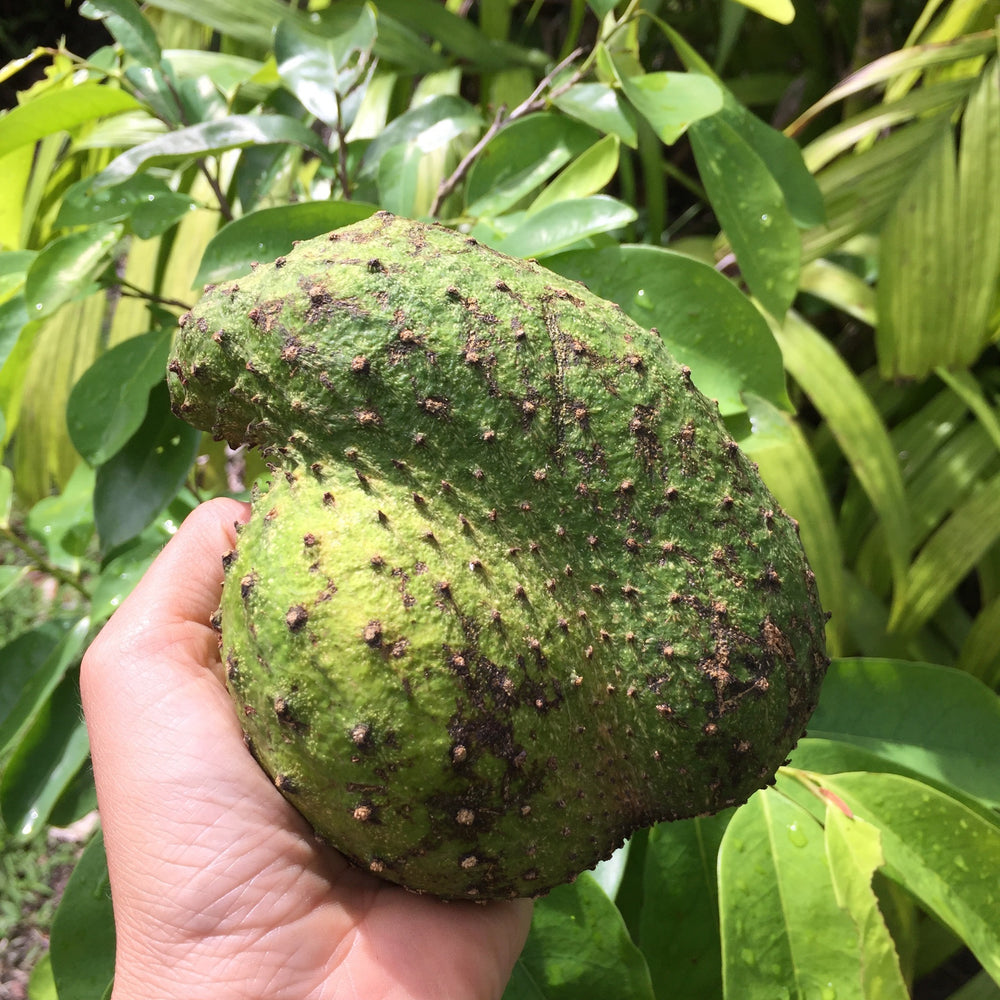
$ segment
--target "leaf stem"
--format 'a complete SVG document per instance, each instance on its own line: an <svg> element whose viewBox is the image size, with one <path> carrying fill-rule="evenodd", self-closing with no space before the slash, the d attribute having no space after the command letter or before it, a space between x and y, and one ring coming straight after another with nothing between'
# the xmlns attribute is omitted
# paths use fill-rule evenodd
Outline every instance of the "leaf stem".
<svg viewBox="0 0 1000 1000"><path fill-rule="evenodd" d="M119 278L117 284L121 287L123 295L130 295L131 297L140 298L162 305L175 307L186 311L192 309L191 305L179 300L162 297L142 289L123 278Z"/></svg>
<svg viewBox="0 0 1000 1000"><path fill-rule="evenodd" d="M8 541L27 555L31 560L32 568L49 576L61 583L71 587L88 600L92 597L78 577L71 574L50 562L39 554L10 527L0 527L0 534Z"/></svg>

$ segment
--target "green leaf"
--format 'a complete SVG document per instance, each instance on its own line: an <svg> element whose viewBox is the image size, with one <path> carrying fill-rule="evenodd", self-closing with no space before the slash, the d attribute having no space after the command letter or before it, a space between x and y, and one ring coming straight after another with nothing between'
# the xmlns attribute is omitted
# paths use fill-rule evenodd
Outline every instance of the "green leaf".
<svg viewBox="0 0 1000 1000"><path fill-rule="evenodd" d="M30 534L44 545L49 561L62 568L77 571L85 554L94 531L92 500L94 472L84 463L80 462L61 493L44 497L32 506L24 523Z"/></svg>
<svg viewBox="0 0 1000 1000"><path fill-rule="evenodd" d="M497 133L479 155L469 173L466 188L467 213L474 218L497 216L513 207L574 158L582 154L599 137L591 128L579 122L554 113L540 112L511 122Z"/></svg>
<svg viewBox="0 0 1000 1000"><path fill-rule="evenodd" d="M70 394L67 407L67 426L75 448L92 465L100 465L117 452L141 425L145 416L150 391L163 377L170 346L170 336L159 331L128 339L100 356L75 384Z"/></svg>
<svg viewBox="0 0 1000 1000"><path fill-rule="evenodd" d="M609 232L625 226L637 219L637 212L629 205L608 196L598 195L592 197L568 200L553 204L528 217L510 233L492 242L493 248L512 256L525 258L538 257L555 253L592 236Z"/></svg>
<svg viewBox="0 0 1000 1000"><path fill-rule="evenodd" d="M110 550L139 534L173 498L183 484L200 445L201 433L170 414L169 395L165 381L160 381L150 394L146 418L137 432L112 458L98 469L94 493L95 521L103 552Z"/></svg>
<svg viewBox="0 0 1000 1000"><path fill-rule="evenodd" d="M63 790L72 780L86 761L89 751L89 744L80 703L78 674L74 671L65 676L36 714L28 728L24 731L14 752L5 765L0 783L0 809L7 827L23 837L29 838L43 826Z"/></svg>
<svg viewBox="0 0 1000 1000"><path fill-rule="evenodd" d="M88 844L69 881L53 922L50 949L53 976L61 1000L102 1000L109 995L114 972L116 938L109 879L102 834L100 830Z"/></svg>
<svg viewBox="0 0 1000 1000"><path fill-rule="evenodd" d="M108 561L102 570L93 591L91 606L91 613L96 622L102 621L113 613L136 585L152 561L162 548L168 539L158 525L153 525L139 536L136 544L129 546L121 553Z"/></svg>
<svg viewBox="0 0 1000 1000"><path fill-rule="evenodd" d="M620 142L616 136L610 135L604 137L578 157L541 191L528 210L529 215L534 213L549 205L565 200L589 197L601 191L614 177L618 167Z"/></svg>
<svg viewBox="0 0 1000 1000"><path fill-rule="evenodd" d="M183 128L134 147L119 155L102 171L91 179L92 189L96 190L125 181L141 170L154 166L182 164L187 161L231 149L270 144L294 144L315 153L323 160L328 159L328 151L308 127L296 119L280 115L248 115L236 115Z"/></svg>
<svg viewBox="0 0 1000 1000"><path fill-rule="evenodd" d="M809 723L809 737L840 740L862 747L936 781L951 785L994 807L1000 807L1000 775L995 764L1000 758L1000 698L981 682L957 669L918 662L871 658L835 659L829 669L816 711Z"/></svg>
<svg viewBox="0 0 1000 1000"><path fill-rule="evenodd" d="M721 225L732 247L744 278L753 294L770 314L779 319L785 315L796 294L800 264L800 237L780 186L759 154L720 115L694 122L689 132L700 176Z"/></svg>
<svg viewBox="0 0 1000 1000"><path fill-rule="evenodd" d="M195 207L196 203L188 196L174 192L164 181L144 174L140 174L112 187L92 190L90 177L85 177L70 188L63 198L55 223L57 227L88 226L99 222L108 223L131 220L132 229L142 240L161 234Z"/></svg>
<svg viewBox="0 0 1000 1000"><path fill-rule="evenodd" d="M0 530L9 528L13 497L13 478L12 471L6 466L0 465ZM2 440L4 419L0 412L0 440ZM6 582L0 588L0 596L6 592L7 586ZM4 567L9 569L12 567Z"/></svg>
<svg viewBox="0 0 1000 1000"><path fill-rule="evenodd" d="M603 18L614 10L617 0L587 0L588 4L594 12L599 18Z"/></svg>
<svg viewBox="0 0 1000 1000"><path fill-rule="evenodd" d="M530 935L503 996L505 1000L653 1000L652 988L644 959L631 940L617 909L588 873L584 873L575 883L555 888L549 895L536 902Z"/></svg>
<svg viewBox="0 0 1000 1000"><path fill-rule="evenodd" d="M778 406L789 407L780 351L763 318L738 289L709 265L669 250L648 246L628 245L564 253L547 259L545 265L570 278L583 282L596 294L618 303L641 327L655 327L673 356L691 368L694 383L710 398L717 399L724 416L745 411L742 395L748 391L772 401Z"/></svg>
<svg viewBox="0 0 1000 1000"><path fill-rule="evenodd" d="M869 499L883 526L894 580L900 590L904 585L908 567L911 541L910 517L897 454L877 408L833 345L814 328L795 313L789 313L782 325L772 324L772 329L781 348L786 368L823 417Z"/></svg>
<svg viewBox="0 0 1000 1000"><path fill-rule="evenodd" d="M249 273L254 262L269 262L290 251L294 241L308 239L367 218L376 211L377 207L363 202L325 201L321 202L303 202L257 210L227 224L209 242L202 257L194 284L199 285L233 279Z"/></svg>
<svg viewBox="0 0 1000 1000"><path fill-rule="evenodd" d="M994 979L1000 981L1000 929L996 917L1000 909L1000 888L996 875L1000 868L1000 827L943 793L910 778L892 774L855 773L824 777L823 786L838 795L855 814L879 829L886 863L885 871L958 935Z"/></svg>
<svg viewBox="0 0 1000 1000"><path fill-rule="evenodd" d="M277 26L274 44L277 71L283 82L309 112L328 124L337 125L341 118L341 99L359 83L365 72L377 35L375 10L369 2L358 6L330 7L325 12L312 14L307 23L296 17L285 18Z"/></svg>
<svg viewBox="0 0 1000 1000"><path fill-rule="evenodd" d="M825 847L837 902L851 917L857 929L860 947L862 996L875 1000L909 1000L910 994L902 975L893 940L878 905L878 900L871 886L873 875L884 863L879 832L877 828L856 817L849 817L833 803L828 803L825 822Z"/></svg>
<svg viewBox="0 0 1000 1000"><path fill-rule="evenodd" d="M361 177L372 177L378 173L380 162L388 150L414 142L423 153L445 146L467 130L479 128L482 124L482 117L474 107L462 98L448 94L440 94L393 119L373 142L366 149L359 172Z"/></svg>
<svg viewBox="0 0 1000 1000"><path fill-rule="evenodd" d="M29 316L34 319L51 316L63 305L92 291L92 283L107 266L122 234L121 226L102 223L52 241L40 252L28 271L25 282L25 298Z"/></svg>
<svg viewBox="0 0 1000 1000"><path fill-rule="evenodd" d="M621 101L618 92L609 85L601 83L580 83L554 98L553 103L563 112L608 135L616 135L630 148L637 149L638 141L633 112L628 104Z"/></svg>
<svg viewBox="0 0 1000 1000"><path fill-rule="evenodd" d="M82 653L90 625L89 619L84 618L73 625L65 621L49 621L21 635L2 648L4 669L0 673L0 752L0 757L7 756L43 709L53 691Z"/></svg>
<svg viewBox="0 0 1000 1000"><path fill-rule="evenodd" d="M715 115L723 106L722 92L713 79L699 73L662 71L644 74L640 76L621 76L620 80L623 92L633 106L650 124L661 141L669 145L675 143L694 122Z"/></svg>
<svg viewBox="0 0 1000 1000"><path fill-rule="evenodd" d="M126 91L94 83L84 82L65 89L48 91L9 111L0 118L0 158L21 146L32 143L52 134L73 129L100 118L141 109L141 105Z"/></svg>
<svg viewBox="0 0 1000 1000"><path fill-rule="evenodd" d="M862 1000L857 931L850 916L838 904L825 852L823 829L808 811L770 787L757 792L736 813L725 832L719 855L719 881L724 993L726 1000L773 1000L776 996L796 1000Z"/></svg>
<svg viewBox="0 0 1000 1000"><path fill-rule="evenodd" d="M722 990L721 950L718 907L717 856L724 832L735 811L729 810L715 816L657 824L650 833L645 865L644 898L640 921L639 944L647 961L657 997L719 997Z"/></svg>
<svg viewBox="0 0 1000 1000"><path fill-rule="evenodd" d="M85 0L79 11L81 16L94 20L103 20L107 29L121 45L125 52L140 64L149 67L158 67L162 59L162 53L153 28L143 15L140 6L132 0Z"/></svg>

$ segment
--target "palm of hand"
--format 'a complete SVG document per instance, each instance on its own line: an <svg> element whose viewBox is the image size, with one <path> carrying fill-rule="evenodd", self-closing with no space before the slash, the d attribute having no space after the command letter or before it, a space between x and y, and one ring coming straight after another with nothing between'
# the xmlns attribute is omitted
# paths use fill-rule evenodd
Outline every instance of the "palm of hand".
<svg viewBox="0 0 1000 1000"><path fill-rule="evenodd" d="M222 553L234 544L232 521L246 517L244 506L219 500L198 508L91 648L84 663L83 688L115 905L118 946L115 998L147 996L309 998L499 998L527 932L531 905L446 903L408 893L351 867L339 854L315 842L305 822L280 795L244 749L240 728L222 683L215 636L206 623L218 600Z"/></svg>

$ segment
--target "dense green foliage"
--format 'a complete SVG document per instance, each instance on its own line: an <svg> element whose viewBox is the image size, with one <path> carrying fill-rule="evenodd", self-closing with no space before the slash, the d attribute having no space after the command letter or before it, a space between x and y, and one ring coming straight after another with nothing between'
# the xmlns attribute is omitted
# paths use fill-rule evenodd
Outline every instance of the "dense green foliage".
<svg viewBox="0 0 1000 1000"><path fill-rule="evenodd" d="M29 557L0 568L0 593L47 575L67 597L42 625L0 638L0 810L7 830L24 838L94 807L75 671L83 649L193 504L210 495L241 492L263 470L255 453L230 452L170 416L163 371L176 319L207 283L230 279L306 239L383 209L435 220L585 283L660 335L710 397L800 530L831 619L826 637L834 660L815 718L775 785L724 815L657 826L595 872L539 901L531 937L508 989L508 998L919 998L927 976L964 948L982 970L954 997L1000 997L1000 471L1000 294L1000 68L996 0L797 1L537 0L313 2L309 14L271 0L88 0L81 13L107 27L108 45L90 53L43 46L0 71L0 82L18 86L22 72L45 71L0 118L0 437L0 533ZM36 976L34 996L101 997L112 968L102 844L94 841L76 874L53 930L51 963Z"/></svg>

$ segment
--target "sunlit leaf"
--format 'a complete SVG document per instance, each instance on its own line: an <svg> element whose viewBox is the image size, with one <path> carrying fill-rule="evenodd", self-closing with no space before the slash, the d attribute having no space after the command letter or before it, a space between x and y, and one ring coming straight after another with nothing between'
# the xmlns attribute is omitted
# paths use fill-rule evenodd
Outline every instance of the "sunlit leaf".
<svg viewBox="0 0 1000 1000"><path fill-rule="evenodd" d="M822 998L824 989L839 1000L862 1000L857 930L849 915L838 905L824 846L823 829L808 811L773 789L762 789L737 811L724 834L719 856L719 880L724 992L725 1000L772 1000L779 995L794 1000Z"/></svg>
<svg viewBox="0 0 1000 1000"><path fill-rule="evenodd" d="M140 6L132 0L85 0L80 7L81 16L95 20L103 20L108 30L130 56L141 64L151 67L158 66L163 56L153 28L143 15Z"/></svg>
<svg viewBox="0 0 1000 1000"><path fill-rule="evenodd" d="M258 145L290 143L307 149L326 159L329 153L313 132L304 124L296 119L280 115L248 115L232 116L183 128L129 149L111 162L108 167L92 178L92 186L95 190L122 182L141 170L157 165L178 165L186 161L236 148Z"/></svg>
<svg viewBox="0 0 1000 1000"><path fill-rule="evenodd" d="M528 217L509 234L491 244L496 249L511 256L529 258L553 254L593 235L607 233L625 226L637 218L637 213L631 206L609 196L597 195L587 198L573 199L553 204Z"/></svg>
<svg viewBox="0 0 1000 1000"><path fill-rule="evenodd" d="M142 106L126 91L109 86L85 82L69 88L49 91L9 111L0 118L0 158L19 147L60 131L68 131L99 118L138 109Z"/></svg>
<svg viewBox="0 0 1000 1000"><path fill-rule="evenodd" d="M856 817L850 817L833 803L828 803L824 825L826 851L837 903L850 915L856 926L859 940L861 993L868 1000L910 1000L910 994L903 977L893 940L879 907L878 899L871 885L874 874L884 863L879 832L877 828Z"/></svg>
<svg viewBox="0 0 1000 1000"><path fill-rule="evenodd" d="M270 262L291 250L294 242L314 237L368 217L376 210L376 206L361 202L326 201L322 202L304 202L261 209L247 214L223 227L210 241L203 254L195 281L196 286L231 279L250 273L252 262Z"/></svg>
<svg viewBox="0 0 1000 1000"><path fill-rule="evenodd" d="M644 246L617 246L594 250L574 251L546 260L546 265L571 278L581 281L597 294L619 304L640 326L655 328L674 357L691 368L693 380L709 398L717 399L724 416L745 411L743 392L751 392L770 400L777 406L789 408L779 348L760 315L734 285L704 263L666 249Z"/></svg>
<svg viewBox="0 0 1000 1000"><path fill-rule="evenodd" d="M633 112L628 104L620 99L618 91L605 83L580 83L555 97L553 103L563 112L606 134L616 135L628 146L634 149L638 142Z"/></svg>
<svg viewBox="0 0 1000 1000"><path fill-rule="evenodd" d="M25 284L25 298L29 316L36 319L50 317L63 305L92 291L92 283L110 262L111 254L122 234L121 226L101 223L52 241L40 252L27 273Z"/></svg>
<svg viewBox="0 0 1000 1000"><path fill-rule="evenodd" d="M711 78L698 73L661 71L631 77L621 76L622 90L629 101L650 124L660 140L669 145L675 143L693 123L713 115L722 108L723 99L721 90Z"/></svg>
<svg viewBox="0 0 1000 1000"><path fill-rule="evenodd" d="M1000 887L995 876L1000 869L1000 826L984 818L943 793L910 778L891 774L854 773L823 777L823 786L838 795L855 814L880 829L887 874L897 881L958 935L994 979L1000 979L1000 930L996 918L1000 902Z"/></svg>
<svg viewBox="0 0 1000 1000"><path fill-rule="evenodd" d="M547 206L561 201L588 197L601 191L614 177L618 167L620 142L616 136L610 135L601 139L577 158L544 188L528 209L529 215Z"/></svg>
<svg viewBox="0 0 1000 1000"><path fill-rule="evenodd" d="M906 767L909 771L955 787L994 806L1000 806L1000 776L995 765L1000 756L1000 698L974 678L954 668L906 661L871 658L834 659L827 674L816 711L808 725L809 737L850 743Z"/></svg>
<svg viewBox="0 0 1000 1000"><path fill-rule="evenodd" d="M784 24L788 24L792 22L795 16L795 7L791 0L737 0L737 1L771 19Z"/></svg>
<svg viewBox="0 0 1000 1000"><path fill-rule="evenodd" d="M133 229L139 237L145 239L164 232L195 205L194 201L185 195L175 192L161 179L141 173L119 184L97 190L91 189L90 178L84 178L67 191L60 205L55 225L62 227L88 226L99 222L108 223L131 219Z"/></svg>

